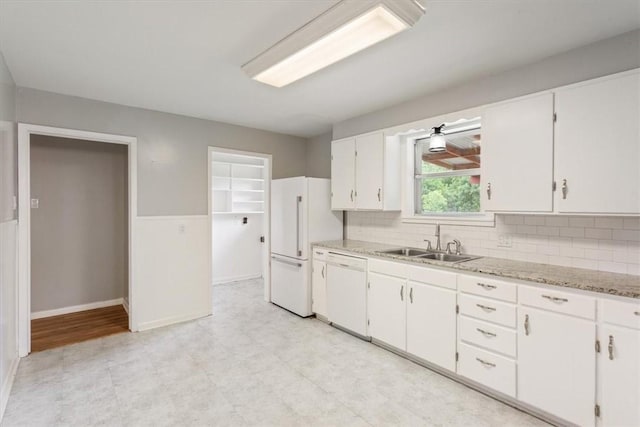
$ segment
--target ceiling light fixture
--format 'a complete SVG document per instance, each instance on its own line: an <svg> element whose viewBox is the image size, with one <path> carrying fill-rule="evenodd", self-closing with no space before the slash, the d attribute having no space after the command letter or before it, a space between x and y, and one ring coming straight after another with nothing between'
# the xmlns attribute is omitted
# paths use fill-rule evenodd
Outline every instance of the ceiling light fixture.
<svg viewBox="0 0 640 427"><path fill-rule="evenodd" d="M433 153L442 152L446 150L446 140L445 136L442 132L442 128L446 125L442 124L443 125L433 127L429 138L430 138L429 148L428 151Z"/></svg>
<svg viewBox="0 0 640 427"><path fill-rule="evenodd" d="M343 0L325 12L242 66L243 70L255 80L277 87L282 87L302 78L343 59L413 26L425 12L417 0Z"/></svg>

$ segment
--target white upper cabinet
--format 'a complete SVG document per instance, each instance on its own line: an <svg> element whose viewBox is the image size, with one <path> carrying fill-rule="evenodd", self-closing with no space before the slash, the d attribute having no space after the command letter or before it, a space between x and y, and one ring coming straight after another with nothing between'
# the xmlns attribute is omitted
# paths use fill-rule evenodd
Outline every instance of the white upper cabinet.
<svg viewBox="0 0 640 427"><path fill-rule="evenodd" d="M370 210L387 211L400 210L400 181L399 142L394 138L386 138L383 132L376 132L349 138L332 141L332 210Z"/></svg>
<svg viewBox="0 0 640 427"><path fill-rule="evenodd" d="M355 208L355 169L356 165L355 160L355 138L350 138L332 142L331 153L331 208L334 210L349 210Z"/></svg>
<svg viewBox="0 0 640 427"><path fill-rule="evenodd" d="M523 99L499 104L487 108L482 114L482 157L483 167L482 178L483 184L481 194L484 210L494 212L508 211L515 212L551 212L553 208L552 190L553 178L553 94L548 93Z"/></svg>
<svg viewBox="0 0 640 427"><path fill-rule="evenodd" d="M640 214L640 73L636 71L604 79L560 89L555 92L555 106L557 117L555 132L555 177L557 184L556 199L556 211L560 213L629 214Z"/></svg>

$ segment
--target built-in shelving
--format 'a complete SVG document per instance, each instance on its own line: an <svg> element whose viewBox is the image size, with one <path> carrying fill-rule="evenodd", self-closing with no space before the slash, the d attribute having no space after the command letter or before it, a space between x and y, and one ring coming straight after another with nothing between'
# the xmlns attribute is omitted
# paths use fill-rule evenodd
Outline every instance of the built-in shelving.
<svg viewBox="0 0 640 427"><path fill-rule="evenodd" d="M252 213L262 213L264 209L264 159L223 153L215 153L212 163L213 214Z"/></svg>

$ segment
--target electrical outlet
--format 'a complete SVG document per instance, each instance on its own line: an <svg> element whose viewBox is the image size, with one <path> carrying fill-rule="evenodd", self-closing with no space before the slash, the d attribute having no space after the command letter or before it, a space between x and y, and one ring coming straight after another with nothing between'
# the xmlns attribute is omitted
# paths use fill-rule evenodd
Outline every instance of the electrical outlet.
<svg viewBox="0 0 640 427"><path fill-rule="evenodd" d="M30 204L32 209L38 209L39 207L39 199L35 198L32 198Z"/></svg>
<svg viewBox="0 0 640 427"><path fill-rule="evenodd" d="M498 247L507 248L512 248L513 244L513 239L512 235L506 234L501 234L499 235L498 236L498 241L497 245Z"/></svg>

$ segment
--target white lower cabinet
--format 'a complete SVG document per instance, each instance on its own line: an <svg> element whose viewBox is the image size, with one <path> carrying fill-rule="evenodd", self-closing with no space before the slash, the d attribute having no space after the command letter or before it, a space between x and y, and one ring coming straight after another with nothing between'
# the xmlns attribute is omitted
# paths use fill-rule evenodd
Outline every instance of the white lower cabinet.
<svg viewBox="0 0 640 427"><path fill-rule="evenodd" d="M312 311L318 315L327 317L326 283L327 268L326 261L314 259L312 265Z"/></svg>
<svg viewBox="0 0 640 427"><path fill-rule="evenodd" d="M459 354L458 369L458 374L512 397L516 396L516 364L514 360L460 342L458 350Z"/></svg>
<svg viewBox="0 0 640 427"><path fill-rule="evenodd" d="M407 352L429 362L451 371L456 371L456 294L455 290L446 289L431 285L410 281L408 282L409 294L407 309L406 336L406 348Z"/></svg>
<svg viewBox="0 0 640 427"><path fill-rule="evenodd" d="M371 337L402 350L406 348L406 279L371 272L368 277L369 281L368 298L369 320L369 332Z"/></svg>
<svg viewBox="0 0 640 427"><path fill-rule="evenodd" d="M594 322L532 308L520 307L518 311L518 378L517 395L519 400L570 422L584 427L593 426L595 422L595 380L596 362L595 357L596 327Z"/></svg>

